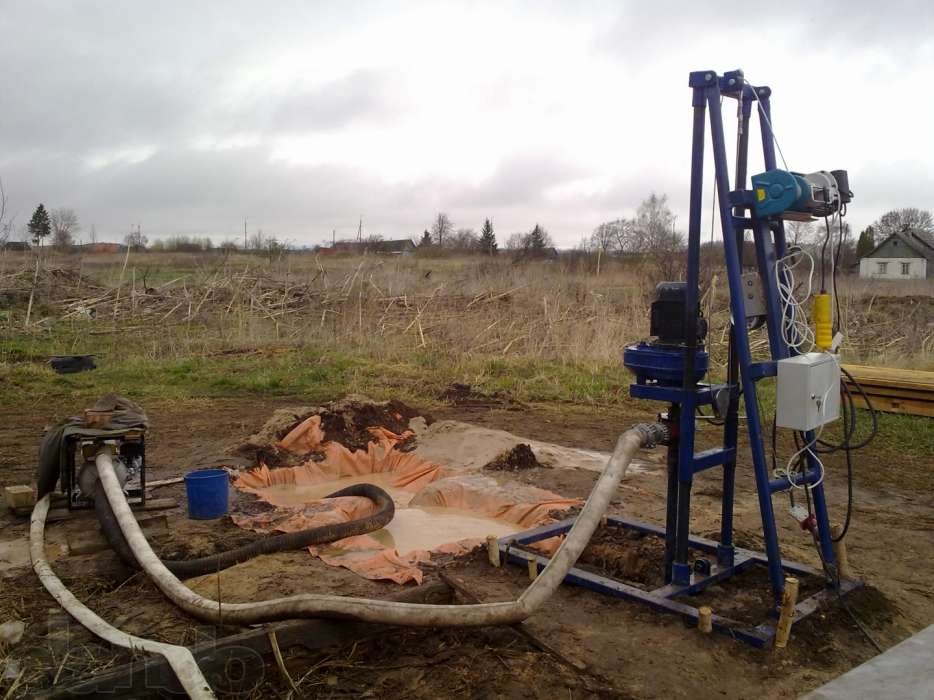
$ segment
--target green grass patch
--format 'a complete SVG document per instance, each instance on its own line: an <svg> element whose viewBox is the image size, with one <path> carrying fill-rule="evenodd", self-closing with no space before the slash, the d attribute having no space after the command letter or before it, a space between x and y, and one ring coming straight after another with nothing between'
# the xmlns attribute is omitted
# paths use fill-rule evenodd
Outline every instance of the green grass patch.
<svg viewBox="0 0 934 700"><path fill-rule="evenodd" d="M120 333L91 336L78 327L61 331L11 337L0 342L0 405L11 407L28 402L65 400L92 401L104 393L121 393L140 401L257 396L301 397L310 402L327 400L350 393L362 393L377 399L393 398L430 407L453 382L465 383L486 394L501 393L526 403L625 408L634 411L643 410L648 419L660 406L630 399L628 389L632 377L620 364L547 360L526 357L460 356L423 349L357 349L344 347L302 346L268 349L218 348L217 338L202 355L192 356L189 347L179 343L175 352L190 353L176 358L151 359L156 340ZM934 431L929 418L879 413L879 432L872 450L925 457L934 454ZM50 355L67 352L96 354L98 370L70 375L57 375L45 362ZM762 417L768 420L775 408L774 383L761 382L758 393ZM859 411L860 437L869 424L868 411ZM839 425L828 426L825 437L838 441Z"/></svg>

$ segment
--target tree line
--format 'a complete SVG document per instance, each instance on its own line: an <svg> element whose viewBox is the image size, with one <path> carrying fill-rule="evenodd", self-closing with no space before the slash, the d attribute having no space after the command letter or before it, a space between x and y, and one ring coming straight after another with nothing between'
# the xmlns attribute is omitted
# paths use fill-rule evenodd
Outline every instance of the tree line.
<svg viewBox="0 0 934 700"><path fill-rule="evenodd" d="M676 229L676 217L669 206L667 195L652 193L640 203L633 217L616 219L602 223L582 242L581 250L604 256L636 256L653 261L666 273L680 264L677 254L685 247L684 235ZM838 264L849 267L893 233L908 232L919 235L934 243L934 217L930 211L914 208L890 210L860 232L854 243L849 224L844 221L830 230L824 222L785 222L786 239L790 245L814 250L831 242L831 249L839 249ZM139 227L124 236L123 243L131 249L173 252L192 252L245 250L273 254L286 252L288 245L260 230L246 238L244 247L232 238L216 245L210 237L177 235L158 239L151 244ZM469 227L456 227L447 212L439 212L422 235L418 245L420 250L442 250L496 255L500 249L491 218L486 218L479 232ZM26 226L26 235L33 244L40 247L49 243L58 250L74 248L82 228L75 210L65 207L49 210L40 202ZM503 247L518 257L541 258L554 254L554 243L546 229L537 223L529 231L513 233L505 238ZM6 215L6 197L0 180L0 243L6 243L13 230L13 222ZM93 224L89 233L90 244L98 241ZM382 236L369 236L368 242L381 241Z"/></svg>
<svg viewBox="0 0 934 700"><path fill-rule="evenodd" d="M680 264L680 258L675 255L685 248L685 238L676 228L676 218L667 203L667 196L653 193L641 203L633 217L617 219L599 224L581 246L586 251L606 256L636 256L655 261L663 267L669 267L674 263ZM840 267L850 267L892 234L909 232L921 236L934 246L934 217L930 211L914 208L902 208L889 211L861 231L854 244L851 228L847 222L838 220L831 226L829 221L804 222L785 221L786 240L788 244L815 252L826 245L832 250L840 249L836 259ZM721 247L721 242L705 243L705 247Z"/></svg>
<svg viewBox="0 0 934 700"><path fill-rule="evenodd" d="M500 249L491 218L486 218L479 232L469 227L456 228L448 214L440 211L435 217L430 227L424 231L418 244L420 250L436 249L496 255ZM504 249L528 257L535 258L548 257L554 250L554 243L549 233L541 224L537 223L528 231L512 233L504 240Z"/></svg>

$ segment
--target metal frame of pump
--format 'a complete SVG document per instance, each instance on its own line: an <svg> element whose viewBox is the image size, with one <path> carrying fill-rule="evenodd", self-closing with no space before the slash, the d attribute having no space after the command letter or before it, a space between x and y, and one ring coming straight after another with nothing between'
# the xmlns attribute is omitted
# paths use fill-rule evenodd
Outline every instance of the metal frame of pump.
<svg viewBox="0 0 934 700"><path fill-rule="evenodd" d="M666 372L679 368L683 382L655 381L640 373L631 388L632 397L667 402L670 407L664 419L669 425L667 511L665 528L625 518L607 517L607 526L665 538L665 585L650 591L574 567L564 582L648 604L656 610L680 614L690 621L698 620L698 608L676 599L696 594L755 565L766 567L774 601L773 617L754 627L714 614L712 627L755 646L767 646L775 636L775 621L785 585L785 574L824 578L825 588L796 604L794 622L799 621L830 600L861 585L858 580L829 577L821 570L781 559L772 495L794 487L806 487L813 502L812 527L824 567L836 567L820 465L815 455L806 451L807 468L791 476L770 477L757 400L757 381L777 375L777 362L798 353L785 342L782 332L783 312L777 287L776 265L787 252L782 215L756 216L754 191L746 189L750 118L754 103L758 105L765 170L776 170L775 145L771 127L770 88L749 86L741 71L726 72L722 77L711 71L691 72L688 85L692 89L693 130L683 346ZM698 333L699 274L705 133L709 111L716 187L730 293L732 323L726 384L715 385L698 383L696 363L706 357ZM762 526L764 554L736 547L733 542L733 510L740 397L744 397L745 413ZM752 357L746 321L742 256L746 230L752 230L757 270L764 297L770 360L757 362ZM695 473L722 465L722 504L720 541L690 536L690 496ZM512 563L536 562L540 569L548 559L525 546L568 531L574 518L500 539L500 552ZM722 447L695 453L695 415L699 406L726 404ZM734 188L730 187L721 103L723 96L739 101ZM650 362L658 362L660 353L647 355ZM807 441L816 438L811 432L803 434Z"/></svg>

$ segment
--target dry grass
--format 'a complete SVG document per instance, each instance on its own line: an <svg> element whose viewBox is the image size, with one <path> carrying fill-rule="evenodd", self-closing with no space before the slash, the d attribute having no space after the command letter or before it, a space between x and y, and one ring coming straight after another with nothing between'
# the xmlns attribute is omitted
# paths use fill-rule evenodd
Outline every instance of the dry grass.
<svg viewBox="0 0 934 700"><path fill-rule="evenodd" d="M46 260L33 293L34 270L28 257L0 259L0 293L8 310L0 323L6 340L58 335L60 346L86 347L85 337L92 334L96 351L121 356L131 351L153 359L180 358L228 349L278 344L295 344L350 348L380 356L418 351L446 357L516 357L606 364L619 361L624 345L647 336L648 308L655 280L637 265L605 264L598 276L584 266L561 263L514 264L507 258L327 257L296 253L277 260L238 256L135 253L128 256L59 257ZM934 284L930 281L882 283L846 277L840 280L841 308L848 334L844 352L847 361L930 368L934 363ZM703 304L711 322L710 351L716 365L724 362L728 312L723 273L713 275ZM754 346L765 348L764 331L755 332ZM34 299L28 326L25 321L31 292Z"/></svg>

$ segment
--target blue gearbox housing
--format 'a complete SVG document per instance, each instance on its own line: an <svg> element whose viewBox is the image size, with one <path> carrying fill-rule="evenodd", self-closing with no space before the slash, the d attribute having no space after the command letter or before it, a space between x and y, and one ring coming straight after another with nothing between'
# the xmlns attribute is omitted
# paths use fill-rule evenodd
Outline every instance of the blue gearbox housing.
<svg viewBox="0 0 934 700"><path fill-rule="evenodd" d="M623 359L625 367L634 373L638 384L653 382L665 386L682 386L684 373L685 346L667 345L642 341L638 344L626 346ZM695 383L703 379L708 370L709 360L707 352L699 347L695 353L693 374Z"/></svg>
<svg viewBox="0 0 934 700"><path fill-rule="evenodd" d="M810 185L804 177L798 174L778 169L774 169L763 173L753 175L751 179L754 196L754 207L756 215L761 218L772 215L777 215L787 211L805 211L805 205L810 199Z"/></svg>

